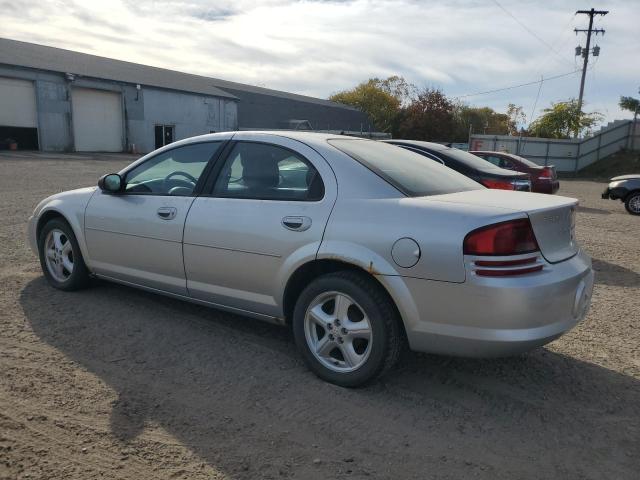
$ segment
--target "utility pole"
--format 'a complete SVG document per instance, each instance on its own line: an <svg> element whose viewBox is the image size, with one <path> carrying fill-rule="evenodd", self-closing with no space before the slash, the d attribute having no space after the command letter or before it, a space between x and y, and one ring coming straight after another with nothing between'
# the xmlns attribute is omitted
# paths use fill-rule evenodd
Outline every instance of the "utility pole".
<svg viewBox="0 0 640 480"><path fill-rule="evenodd" d="M576 35L580 32L587 33L587 39L586 46L583 50L580 46L576 48L576 55L582 54L584 59L581 80L578 104L578 112L581 112L583 101L584 87L588 62L590 51L591 33L599 34L600 33L604 35L605 30L601 29L593 29L593 20L595 15L601 15L603 16L609 13L608 11L591 9L589 10L578 10L575 14L584 14L589 16L589 29L574 29ZM594 56L599 56L599 47L596 46L593 52Z"/></svg>

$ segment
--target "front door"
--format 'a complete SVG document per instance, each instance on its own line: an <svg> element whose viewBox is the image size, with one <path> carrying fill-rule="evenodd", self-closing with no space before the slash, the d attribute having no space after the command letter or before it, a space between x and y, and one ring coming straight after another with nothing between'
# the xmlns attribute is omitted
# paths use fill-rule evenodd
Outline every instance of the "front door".
<svg viewBox="0 0 640 480"><path fill-rule="evenodd" d="M324 159L314 150L298 141L272 135L246 133L235 134L233 144L225 161L216 166L217 175L212 186L194 201L185 225L184 258L189 294L193 297L215 303L272 316L282 315L279 295L289 272L298 260L315 256L321 242L324 229L337 194L337 187L333 173Z"/></svg>
<svg viewBox="0 0 640 480"><path fill-rule="evenodd" d="M183 295L187 294L182 252L182 239L185 220L201 176L209 161L214 158L223 141L191 144L163 151L132 166L130 170L121 173L125 182L124 190L118 194L111 194L98 190L91 199L85 212L85 235L92 266L96 273L116 279Z"/></svg>

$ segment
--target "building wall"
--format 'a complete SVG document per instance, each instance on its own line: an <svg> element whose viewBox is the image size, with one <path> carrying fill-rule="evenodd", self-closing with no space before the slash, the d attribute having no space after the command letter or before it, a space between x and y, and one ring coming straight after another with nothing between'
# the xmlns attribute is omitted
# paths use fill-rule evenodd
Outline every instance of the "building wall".
<svg viewBox="0 0 640 480"><path fill-rule="evenodd" d="M289 128L288 121L293 119L300 120L308 120L314 130L326 130L375 131L374 126L370 122L366 114L358 110L309 102L293 99L232 89L220 86L224 90L240 99L238 106L239 129L282 129Z"/></svg>
<svg viewBox="0 0 640 480"><path fill-rule="evenodd" d="M148 152L155 149L154 125L174 125L174 140L215 132L237 130L237 102L228 99L148 88L144 88L140 93L139 100L126 103L132 107L127 109L129 129L129 143L135 144L136 150L142 152Z"/></svg>
<svg viewBox="0 0 640 480"><path fill-rule="evenodd" d="M74 151L72 108L72 88L89 88L117 92L122 95L123 109L123 150L129 150L134 146L136 152L145 153L155 149L154 125L174 125L174 141L204 133L243 129L288 129L290 120L308 120L314 130L321 130L362 132L375 131L366 114L354 109L328 105L284 97L224 88L229 93L238 97L239 101L224 98L144 86L139 92L134 85L113 81L76 76L71 82L64 74L28 68L0 65L0 76L30 80L35 83L39 144L42 151Z"/></svg>
<svg viewBox="0 0 640 480"><path fill-rule="evenodd" d="M0 76L34 81L35 86L40 150L51 151L74 151L74 145L71 108L72 88L89 88L117 92L122 95L123 107L123 150L128 150L134 145L137 152L144 153L155 150L155 141L154 128L156 124L175 125L174 140L215 131L237 130L238 126L237 101L222 98L143 86L139 92L134 85L110 81L77 77L71 82L62 74L0 65Z"/></svg>

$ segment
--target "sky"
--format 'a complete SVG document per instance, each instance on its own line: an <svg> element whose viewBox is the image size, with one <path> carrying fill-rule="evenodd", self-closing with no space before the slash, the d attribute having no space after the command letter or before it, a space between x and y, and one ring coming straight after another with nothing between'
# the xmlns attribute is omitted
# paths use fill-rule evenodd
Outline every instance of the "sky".
<svg viewBox="0 0 640 480"><path fill-rule="evenodd" d="M591 59L585 86L585 111L599 110L607 121L633 117L616 106L621 95L639 97L640 81L640 0L600 0L595 6L583 1L561 0L388 0L302 1L282 0L87 0L0 0L0 36L45 45L324 98L371 78L399 75L419 87L435 87L473 106L488 106L503 112L510 102L523 107L530 122L552 103L578 96L580 75L582 59L574 55L575 47L586 43L586 34L574 34L574 28L587 28L588 16L574 14L579 9L610 10L608 15L596 18L594 27L606 29L606 34L591 38L600 48L600 56ZM473 94L532 82L566 73L571 74L528 86L480 95Z"/></svg>

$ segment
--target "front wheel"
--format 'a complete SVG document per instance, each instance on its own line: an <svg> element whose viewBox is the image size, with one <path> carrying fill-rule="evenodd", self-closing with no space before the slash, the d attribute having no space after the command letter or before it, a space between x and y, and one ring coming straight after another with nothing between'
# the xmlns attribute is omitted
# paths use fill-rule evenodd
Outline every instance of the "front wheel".
<svg viewBox="0 0 640 480"><path fill-rule="evenodd" d="M68 291L76 290L89 286L89 273L84 261L78 244L72 229L64 220L56 218L47 222L40 233L38 240L40 262L44 274L49 284L56 288Z"/></svg>
<svg viewBox="0 0 640 480"><path fill-rule="evenodd" d="M310 369L322 379L344 387L355 387L363 385L384 373L395 364L403 348L403 337L399 316L393 303L381 286L364 274L350 271L325 274L313 281L301 294L296 304L293 317L293 330L297 346Z"/></svg>
<svg viewBox="0 0 640 480"><path fill-rule="evenodd" d="M636 191L627 196L625 203L625 207L628 212L633 215L640 215L640 191Z"/></svg>

